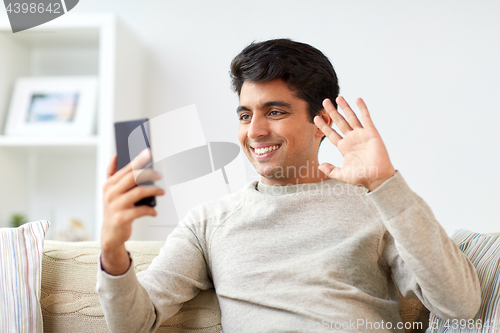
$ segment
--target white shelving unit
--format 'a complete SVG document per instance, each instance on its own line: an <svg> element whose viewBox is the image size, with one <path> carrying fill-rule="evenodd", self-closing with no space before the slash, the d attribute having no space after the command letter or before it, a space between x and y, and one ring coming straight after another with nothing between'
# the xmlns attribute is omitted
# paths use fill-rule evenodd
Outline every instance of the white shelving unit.
<svg viewBox="0 0 500 333"><path fill-rule="evenodd" d="M13 34L8 21L0 21L0 217L0 227L6 227L12 213L25 213L29 220L47 219L52 223L48 237L54 237L56 232L65 228L71 218L83 222L91 239L99 239L102 222L102 187L106 178L106 169L114 150L114 139L113 122L123 120L143 117L142 96L143 51L140 43L113 14L77 14L69 13L50 22L33 29ZM91 136L82 138L35 138L11 137L3 135L8 110L15 80L22 76L90 76L98 76L98 96L95 132Z"/></svg>

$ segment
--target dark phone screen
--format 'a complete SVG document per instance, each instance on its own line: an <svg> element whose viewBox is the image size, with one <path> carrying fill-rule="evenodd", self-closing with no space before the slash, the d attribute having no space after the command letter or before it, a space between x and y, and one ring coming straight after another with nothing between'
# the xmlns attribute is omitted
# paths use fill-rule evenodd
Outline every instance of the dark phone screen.
<svg viewBox="0 0 500 333"><path fill-rule="evenodd" d="M147 118L133 120L117 122L114 123L115 130L115 134L117 158L117 166L118 170L124 167L142 151L146 148L151 148L149 130L149 123ZM148 197L137 202L135 206L145 204L154 207L156 203L155 197ZM153 160L152 159L142 168L153 168ZM142 183L139 185L149 185L154 183L148 182L146 183Z"/></svg>

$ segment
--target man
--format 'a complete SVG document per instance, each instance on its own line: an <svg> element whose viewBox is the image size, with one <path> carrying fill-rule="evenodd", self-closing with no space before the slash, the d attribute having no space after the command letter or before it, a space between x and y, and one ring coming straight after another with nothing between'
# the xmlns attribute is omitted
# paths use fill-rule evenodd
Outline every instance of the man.
<svg viewBox="0 0 500 333"><path fill-rule="evenodd" d="M231 67L233 86L240 98L237 114L240 122L238 135L243 151L262 177L260 181L251 183L239 192L195 208L181 221L147 271L135 275L123 243L130 237L133 220L139 216L156 214L153 208L133 205L141 198L164 194L161 189L132 188L135 184L131 165L118 171L112 159L104 189L105 207L101 261L97 288L109 327L116 332L155 331L159 325L178 311L182 303L194 297L199 291L215 287L222 313L222 325L225 332L295 332L336 330L363 332L401 332L398 288L404 296L418 297L427 308L443 318L471 318L476 314L481 299L476 270L448 237L422 199L412 192L392 165L385 147L362 100L356 101L362 115L362 123L342 97L336 98L338 93L337 77L328 59L318 50L306 44L280 39L250 44L233 61ZM344 156L343 168L317 163L319 145L325 134ZM141 164L148 158L142 155L134 163ZM334 103L338 104L346 116L339 115ZM330 128L334 121L341 133Z"/></svg>

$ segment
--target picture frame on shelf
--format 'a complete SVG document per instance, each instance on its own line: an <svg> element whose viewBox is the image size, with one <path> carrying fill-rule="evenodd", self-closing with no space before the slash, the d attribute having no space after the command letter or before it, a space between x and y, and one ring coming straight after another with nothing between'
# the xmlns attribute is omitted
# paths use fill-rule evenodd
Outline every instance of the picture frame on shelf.
<svg viewBox="0 0 500 333"><path fill-rule="evenodd" d="M89 76L80 77L21 77L16 80L13 92L4 132L6 136L29 137L59 137L63 138L86 137L92 136L94 131L94 121L96 112L97 90L97 77Z"/></svg>

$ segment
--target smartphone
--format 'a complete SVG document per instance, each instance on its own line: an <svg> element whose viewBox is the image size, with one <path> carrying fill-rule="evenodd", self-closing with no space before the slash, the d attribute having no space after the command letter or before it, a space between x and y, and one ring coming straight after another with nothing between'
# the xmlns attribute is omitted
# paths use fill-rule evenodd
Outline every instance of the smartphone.
<svg viewBox="0 0 500 333"><path fill-rule="evenodd" d="M114 122L117 159L117 166L118 170L124 167L142 151L146 148L151 148L150 142L149 123L147 118L133 120ZM136 206L143 205L147 205L152 207L156 206L156 197L147 197L135 203ZM153 168L152 156L150 160L143 168ZM137 185L150 185L155 184L152 182L144 182Z"/></svg>

